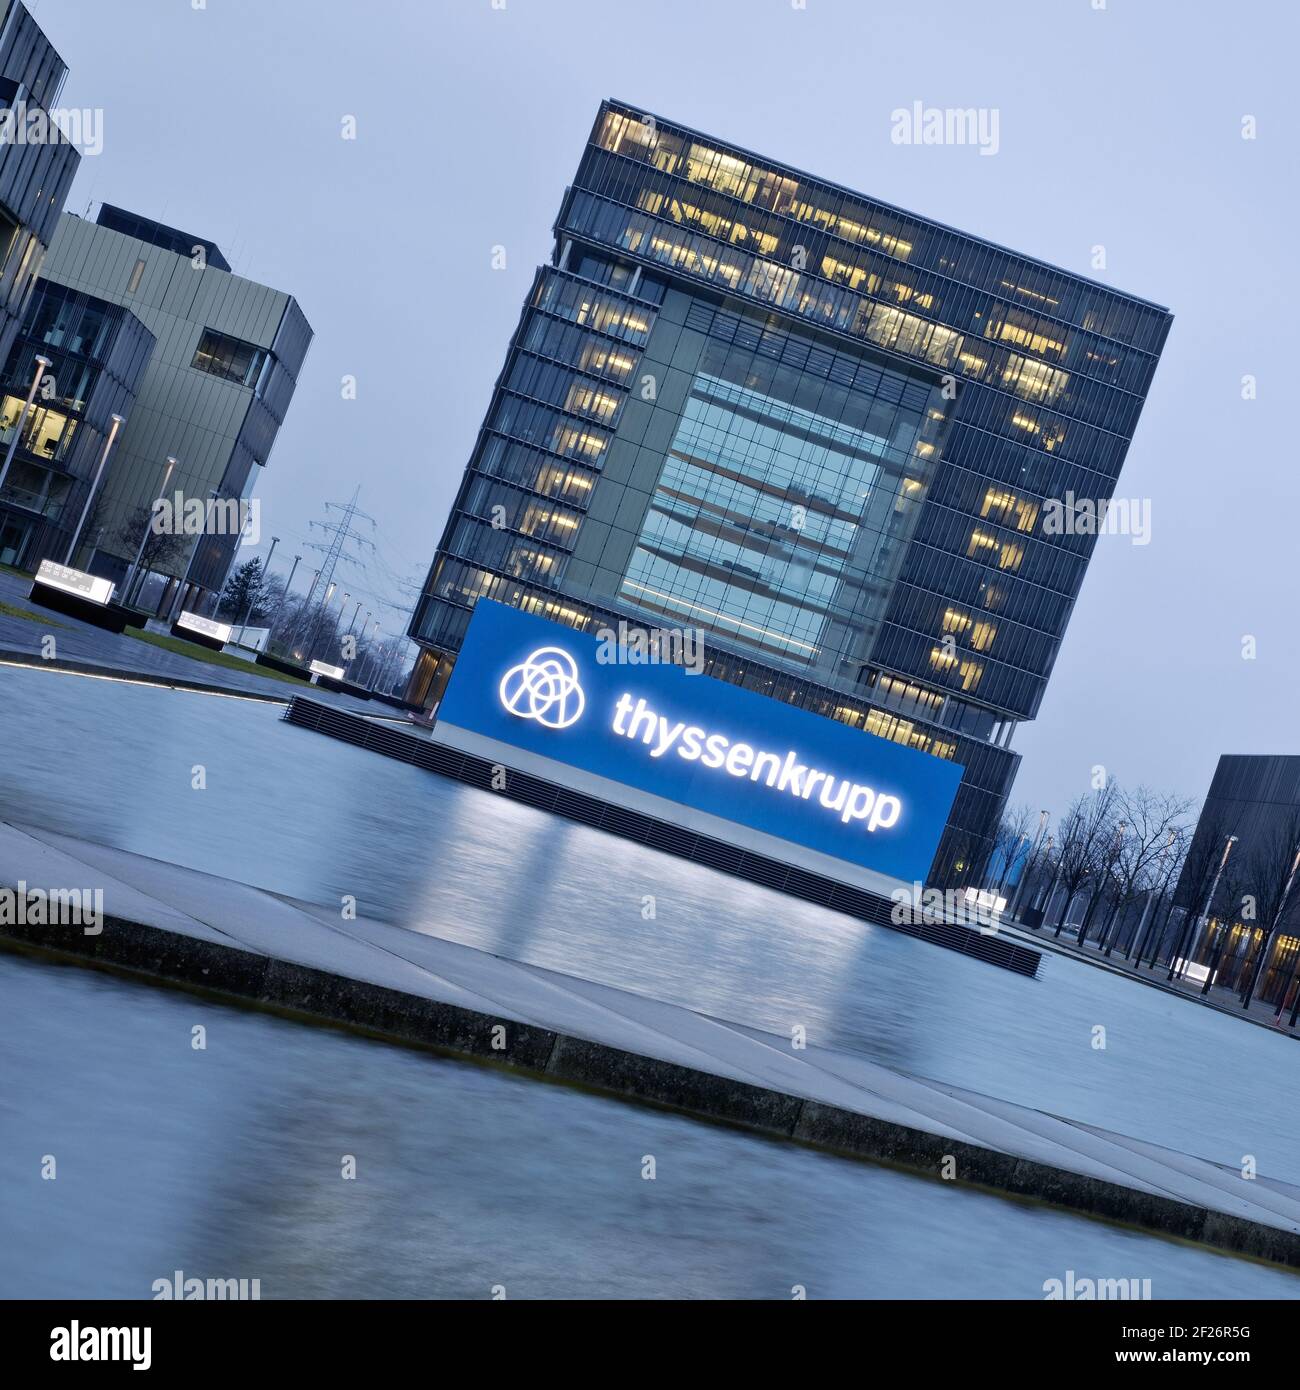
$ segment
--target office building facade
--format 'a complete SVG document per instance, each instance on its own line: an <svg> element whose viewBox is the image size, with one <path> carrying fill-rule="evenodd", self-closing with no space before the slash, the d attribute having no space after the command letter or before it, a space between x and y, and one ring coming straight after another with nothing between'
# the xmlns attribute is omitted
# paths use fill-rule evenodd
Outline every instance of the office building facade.
<svg viewBox="0 0 1300 1390"><path fill-rule="evenodd" d="M1175 890L1174 902L1181 911L1166 937L1167 953L1189 963L1185 970L1198 980L1212 973L1215 985L1240 990L1254 982L1254 996L1267 1004L1293 1007L1300 948L1300 755L1221 755Z"/></svg>
<svg viewBox="0 0 1300 1390"><path fill-rule="evenodd" d="M81 156L49 116L58 101L68 68L20 0L0 0L0 119L5 122L5 138L0 139L0 365L8 361ZM0 496L0 559L27 547L34 518L17 516L20 509L8 504L10 478L6 474ZM0 470L15 439L20 420L6 405L0 423Z"/></svg>
<svg viewBox="0 0 1300 1390"><path fill-rule="evenodd" d="M7 451L12 442L13 454L0 498L0 563L34 570L44 558L75 565L98 546L106 527L103 506L86 506L102 461L107 472L113 415L129 422L137 392L155 344L154 336L127 310L53 282L40 280L1 372L0 417ZM29 409L25 393L35 376L38 356L46 359L39 388ZM68 552L84 516L77 555Z"/></svg>
<svg viewBox="0 0 1300 1390"><path fill-rule="evenodd" d="M0 362L7 358L80 161L80 154L47 116L56 106L68 69L20 0L0 0L0 112L13 122L16 138L0 141ZM32 139L30 132L39 126L41 138Z"/></svg>
<svg viewBox="0 0 1300 1390"><path fill-rule="evenodd" d="M214 242L105 204L93 222L67 213L59 220L42 273L49 283L104 300L133 315L157 341L139 381L135 402L115 444L104 480L98 520L104 538L89 562L92 571L121 583L133 559L130 531L159 495L168 456L177 458L167 495L220 503L213 514L226 518L235 512L225 503L251 499L289 405L313 334L292 295L235 275ZM148 576L137 592L137 603L163 613L182 607L205 613L213 608L241 540L237 531L213 527L166 562L167 571Z"/></svg>
<svg viewBox="0 0 1300 1390"><path fill-rule="evenodd" d="M930 877L962 882L984 861L1019 758L1010 745L1015 725L1035 715L1096 535L1047 533L1045 500L1110 497L1171 321L1167 311L615 102L604 103L556 222L553 262L538 271L409 632L424 649L407 693L425 706L438 701L476 601L485 596L587 631L626 621L702 630L708 674L962 765L965 773Z"/></svg>

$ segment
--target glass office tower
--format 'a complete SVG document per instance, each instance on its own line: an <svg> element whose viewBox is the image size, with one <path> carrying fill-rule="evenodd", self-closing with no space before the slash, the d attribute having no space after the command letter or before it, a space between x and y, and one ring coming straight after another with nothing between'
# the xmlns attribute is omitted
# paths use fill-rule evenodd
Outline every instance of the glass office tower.
<svg viewBox="0 0 1300 1390"><path fill-rule="evenodd" d="M81 157L48 114L57 106L68 68L20 0L0 0L0 117L5 121L5 138L0 138L0 365L9 362L49 244ZM31 546L32 533L43 529L49 509L62 507L60 495L69 484L60 478L51 489L25 467L27 438L23 440L24 455L5 470L2 465L15 441L30 380L18 387L16 408L6 389L0 402L0 470L5 476L0 502L0 564L18 564ZM26 139L29 129L43 129L44 139ZM48 436L39 436L43 453Z"/></svg>
<svg viewBox="0 0 1300 1390"><path fill-rule="evenodd" d="M0 138L0 362L7 358L81 157L48 114L57 107L68 68L20 0L0 0L0 111L18 132L39 127L45 138Z"/></svg>
<svg viewBox="0 0 1300 1390"><path fill-rule="evenodd" d="M708 673L965 766L964 779L931 875L934 882L966 882L983 864L1019 759L1009 746L1016 723L1034 716L1096 537L1044 533L1045 499L1110 497L1171 321L1168 311L850 192L612 100L603 104L556 223L553 264L539 268L409 632L425 648L407 693L428 707L440 697L475 602L483 595L589 631L624 619L703 631Z"/></svg>

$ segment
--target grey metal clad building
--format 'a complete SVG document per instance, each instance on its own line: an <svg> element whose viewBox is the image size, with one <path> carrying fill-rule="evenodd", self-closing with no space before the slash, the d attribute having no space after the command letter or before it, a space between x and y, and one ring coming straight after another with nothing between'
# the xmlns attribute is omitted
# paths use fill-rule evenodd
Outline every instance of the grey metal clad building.
<svg viewBox="0 0 1300 1390"><path fill-rule="evenodd" d="M115 446L103 488L103 547L94 555L93 571L121 582L133 556L120 535L158 495L168 455L179 460L167 491L206 501L214 491L225 500L251 497L290 403L313 334L292 295L231 273L218 248L210 241L105 204L94 222L66 213L59 222L45 263L44 278L129 309L157 340L140 383L135 404ZM183 606L203 612L224 583L240 536L209 534L194 542L191 552L175 562L176 573L155 576L140 592L140 602L161 612L170 609L178 597Z"/></svg>
<svg viewBox="0 0 1300 1390"><path fill-rule="evenodd" d="M486 596L588 631L619 619L702 629L710 674L964 766L963 777L931 878L964 882L983 863L1019 761L1010 743L1017 723L1034 717L1096 538L1047 526L1046 499L1110 498L1172 318L1164 309L615 101L603 102L556 221L553 263L539 268L409 631L424 648L407 694L426 705L439 699L477 599Z"/></svg>

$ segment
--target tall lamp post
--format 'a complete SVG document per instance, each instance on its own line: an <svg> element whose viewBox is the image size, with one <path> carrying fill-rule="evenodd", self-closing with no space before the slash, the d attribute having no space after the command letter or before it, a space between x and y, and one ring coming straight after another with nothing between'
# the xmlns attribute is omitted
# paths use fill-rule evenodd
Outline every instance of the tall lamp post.
<svg viewBox="0 0 1300 1390"><path fill-rule="evenodd" d="M400 667L400 648L396 642L394 642L387 657L384 662L377 683L381 685L386 676L394 657L398 657Z"/></svg>
<svg viewBox="0 0 1300 1390"><path fill-rule="evenodd" d="M273 558L275 549L281 539L277 536L272 536L271 543L266 560L261 567L261 571L260 575L262 583L264 586ZM249 610L251 614L252 603L250 599Z"/></svg>
<svg viewBox="0 0 1300 1390"><path fill-rule="evenodd" d="M173 622L181 611L184 595L194 564L203 541L207 536L206 528L211 501L220 496L220 487L209 489L204 510L204 526L197 537L191 550L185 570L177 590L176 596L169 610L169 616Z"/></svg>
<svg viewBox="0 0 1300 1390"><path fill-rule="evenodd" d="M295 622L289 645L290 654L296 655L299 632L308 618L311 600L314 595L321 571L317 568L314 572L312 581L303 604L302 610Z"/></svg>
<svg viewBox="0 0 1300 1390"><path fill-rule="evenodd" d="M1289 901L1297 870L1300 866L1300 846L1298 846L1291 867L1281 900L1271 923L1265 940L1261 947L1255 968L1252 972L1249 986L1244 993L1242 999L1242 1009L1248 1009L1261 973L1272 950L1272 946L1277 936L1283 913Z"/></svg>
<svg viewBox="0 0 1300 1390"><path fill-rule="evenodd" d="M137 572L151 528L151 520L146 520L137 552L127 573L123 591L123 604L130 603ZM158 496L165 497L167 486L178 460L173 456L167 456L164 473Z"/></svg>
<svg viewBox="0 0 1300 1390"><path fill-rule="evenodd" d="M1008 916L1015 917L1019 902L1025 887L1036 866L1037 859L1049 818L1049 812L1044 808L1040 813L1039 824L1025 869L1016 886Z"/></svg>
<svg viewBox="0 0 1300 1390"><path fill-rule="evenodd" d="M31 410L35 395L45 371L51 364L51 360L42 355L37 355L35 359L36 369L32 379L23 409L15 426L13 435L10 441L3 466L0 469L0 490L2 490L12 463L18 442Z"/></svg>
<svg viewBox="0 0 1300 1390"><path fill-rule="evenodd" d="M1125 953L1125 959L1131 959L1134 947L1137 947L1139 966L1145 949L1144 930L1161 882L1161 872L1165 861L1177 838L1177 831L1171 829L1153 872L1151 886L1148 890L1146 903L1141 918Z"/></svg>
<svg viewBox="0 0 1300 1390"><path fill-rule="evenodd" d="M1050 864L1052 850L1055 842L1054 834L1049 834L1044 842L1043 851ZM1036 910L1042 910L1046 916L1048 902L1041 899L1041 894L1034 894L1032 906ZM1055 886L1055 875L1052 884L1053 891Z"/></svg>
<svg viewBox="0 0 1300 1390"><path fill-rule="evenodd" d="M1128 825L1126 821L1121 820L1118 824L1112 846L1104 863L1102 883L1091 901L1084 920L1088 920L1097 905L1104 900L1106 881L1113 872L1121 854ZM1113 921L1113 916L1107 920L1099 937L1094 941L1094 945L1099 948L1103 945ZM1082 926L1076 938L1077 943L1081 948L1084 943Z"/></svg>
<svg viewBox="0 0 1300 1390"><path fill-rule="evenodd" d="M1194 931L1198 931L1207 918L1212 905L1213 899L1233 846L1239 837L1231 835L1226 838L1224 850L1201 911L1192 923L1185 924L1180 934L1178 950L1171 960L1166 980L1171 982L1176 972L1176 967L1186 963L1182 960L1184 949L1190 949L1190 942L1184 942L1190 928Z"/></svg>
<svg viewBox="0 0 1300 1390"><path fill-rule="evenodd" d="M273 557L275 548L280 538L276 536L272 536L267 558L261 569L261 577L263 584ZM246 617L251 614L254 600L256 596L250 593L247 604L245 618L239 624L239 630L240 634L237 640L242 644L246 627Z"/></svg>
<svg viewBox="0 0 1300 1390"><path fill-rule="evenodd" d="M377 618L375 625L375 632L372 640L375 646L374 659L370 672L368 688L373 692L377 689L382 670L388 658L388 653L384 650L380 633L380 624Z"/></svg>
<svg viewBox="0 0 1300 1390"><path fill-rule="evenodd" d="M344 611L351 595L345 591L341 598L339 611L332 624L331 631L330 645L332 649L338 637L338 631Z"/></svg>
<svg viewBox="0 0 1300 1390"><path fill-rule="evenodd" d="M306 659L310 660L314 651L323 619L332 599L337 585L331 581L328 586L315 622L312 626L306 652Z"/></svg>
<svg viewBox="0 0 1300 1390"><path fill-rule="evenodd" d="M1023 832L1018 838L1012 850L1008 852L995 891L995 895L1000 896L1004 888L1012 867L1021 847L1029 837Z"/></svg>
<svg viewBox="0 0 1300 1390"><path fill-rule="evenodd" d="M269 620L267 639L267 649L269 650L273 633L288 596L298 564L301 560L301 555L295 555L289 576L280 600L276 607L275 612Z"/></svg>
<svg viewBox="0 0 1300 1390"><path fill-rule="evenodd" d="M366 628L369 623L371 614L368 609L363 620L361 630L354 642L353 649L353 656L347 660L347 669L350 673L351 666L356 662L361 642L364 638ZM358 601L356 613L354 611L353 625L355 625L356 618L361 609L361 601ZM344 642L352 636L353 628L351 625L345 637ZM358 667L358 677L364 665L364 656Z"/></svg>
<svg viewBox="0 0 1300 1390"><path fill-rule="evenodd" d="M1220 928L1216 938L1215 946L1201 991L1202 996L1208 995L1216 977L1224 953L1225 939L1227 935L1226 924L1220 922ZM1223 862L1226 866L1227 854L1225 853ZM1219 870L1222 872L1223 864Z"/></svg>
<svg viewBox="0 0 1300 1390"><path fill-rule="evenodd" d="M64 562L65 566L71 566L102 477L106 463L124 418L114 413L111 417L112 425L106 441L82 511L68 548Z"/></svg>
<svg viewBox="0 0 1300 1390"><path fill-rule="evenodd" d="M370 636L370 642L358 673L358 684L365 685L365 674L368 668L371 672L372 679L378 665L378 648L376 644L377 635L380 629L380 620L375 617Z"/></svg>

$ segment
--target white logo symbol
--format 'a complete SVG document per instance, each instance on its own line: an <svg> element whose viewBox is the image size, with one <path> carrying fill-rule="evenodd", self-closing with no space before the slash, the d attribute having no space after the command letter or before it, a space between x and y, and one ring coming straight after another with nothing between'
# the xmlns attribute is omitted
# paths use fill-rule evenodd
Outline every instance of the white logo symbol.
<svg viewBox="0 0 1300 1390"><path fill-rule="evenodd" d="M579 684L576 663L568 653L557 647L543 647L532 652L523 662L507 671L499 686L499 696L506 710L517 717L536 720L547 728L564 729L574 724L582 714L585 704L585 696Z"/></svg>

